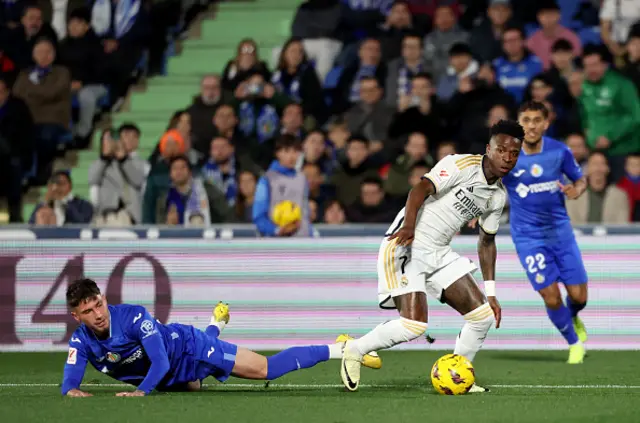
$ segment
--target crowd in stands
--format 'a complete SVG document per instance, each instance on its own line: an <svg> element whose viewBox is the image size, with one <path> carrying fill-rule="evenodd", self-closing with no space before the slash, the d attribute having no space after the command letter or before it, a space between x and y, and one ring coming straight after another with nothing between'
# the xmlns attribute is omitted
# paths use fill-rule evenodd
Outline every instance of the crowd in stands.
<svg viewBox="0 0 640 423"><path fill-rule="evenodd" d="M134 123L106 131L99 137L101 154L90 170L91 198L86 201L73 197L69 174L55 173L46 197L31 218L37 224L95 223L101 225L159 224L197 226L219 223L254 223L264 236L310 236L313 223L389 223L403 204L410 189L439 159L454 152L484 154L489 127L501 119L513 118L520 103L529 99L544 103L552 115L548 135L566 142L588 177L588 191L567 207L574 224L640 222L640 2L636 0L393 0L383 1L307 0L295 11L289 40L273 51L259 51L255 40L244 38L224 69L214 69L202 78L200 92L189 107L175 113L148 159L136 154L140 132ZM100 0L92 8L70 11L66 37L40 39L40 34L55 34L34 5L24 11L18 27L33 56L15 54L5 43L5 53L19 72L9 96L10 78L0 89L0 100L12 107L0 107L0 135L9 142L7 163L27 159L33 148L9 140L24 137L1 116L8 112L34 125L37 154L51 147L68 130L81 147L92 130L90 121L107 89L112 102L125 95L146 36L142 18L120 23L96 18ZM287 199L302 206L302 221L277 227L271 215L274 206ZM80 113L70 128L72 95L80 103ZM110 8L131 7L139 0L118 0ZM86 57L101 56L93 62L107 65L88 67ZM38 13L37 26L29 20L30 13Z"/></svg>

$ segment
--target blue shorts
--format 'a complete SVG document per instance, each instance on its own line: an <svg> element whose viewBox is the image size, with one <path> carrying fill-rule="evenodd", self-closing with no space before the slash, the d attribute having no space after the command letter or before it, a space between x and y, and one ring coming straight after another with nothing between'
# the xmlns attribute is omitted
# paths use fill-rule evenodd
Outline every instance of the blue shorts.
<svg viewBox="0 0 640 423"><path fill-rule="evenodd" d="M218 381L223 382L227 380L231 374L234 366L238 347L234 344L223 341L216 337L212 337L203 332L196 335L195 350L195 374L197 380L202 380L209 376L215 377Z"/></svg>
<svg viewBox="0 0 640 423"><path fill-rule="evenodd" d="M535 291L540 291L556 282L560 282L566 285L577 285L587 283L588 279L579 248L574 237L559 243L550 244L541 240L530 239L526 240L520 239L515 244L516 250L522 265L526 271L529 280Z"/></svg>

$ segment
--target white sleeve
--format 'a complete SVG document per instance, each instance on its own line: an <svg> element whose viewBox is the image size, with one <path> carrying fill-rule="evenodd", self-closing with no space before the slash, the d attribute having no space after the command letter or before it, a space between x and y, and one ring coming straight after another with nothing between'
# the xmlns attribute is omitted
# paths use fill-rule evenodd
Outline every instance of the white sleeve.
<svg viewBox="0 0 640 423"><path fill-rule="evenodd" d="M461 179L461 173L459 168L455 161L456 155L449 155L441 160L432 168L430 172L427 173L422 177L429 180L433 183L437 194L444 194L460 183Z"/></svg>
<svg viewBox="0 0 640 423"><path fill-rule="evenodd" d="M500 219L506 200L506 194L502 191L498 191L491 201L493 205L480 217L478 222L483 231L488 234L496 234L499 228Z"/></svg>
<svg viewBox="0 0 640 423"><path fill-rule="evenodd" d="M604 0L601 7L600 12L599 18L602 20L612 21L615 17L615 1L617 0Z"/></svg>

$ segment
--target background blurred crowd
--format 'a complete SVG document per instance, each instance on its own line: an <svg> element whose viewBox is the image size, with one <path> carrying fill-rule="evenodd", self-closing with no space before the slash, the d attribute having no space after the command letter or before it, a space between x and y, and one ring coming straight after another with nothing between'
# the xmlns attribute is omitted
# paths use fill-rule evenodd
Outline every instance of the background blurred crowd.
<svg viewBox="0 0 640 423"><path fill-rule="evenodd" d="M135 79L140 60L146 60L152 74L160 69L169 27L178 38L192 19L209 4L188 2L146 3L140 0L98 0L88 4L69 0L64 11L52 0L53 7L5 0L1 11L0 156L12 221L19 221L20 196L26 183L48 183L45 196L32 215L30 223L52 225L91 223L102 225L161 224L189 226L236 222L255 223L261 235L309 236L313 223L390 223L413 185L442 157L455 152L483 154L490 125L513 116L520 102L531 99L542 102L552 111L548 135L566 142L588 176L589 190L568 207L573 223L624 223L640 220L640 0L409 0L403 1L309 0L300 4L293 17L290 39L276 50L259 52L255 40L243 39L225 67L204 76L192 104L174 114L151 157L138 157L140 131L134 122L99 133L100 156L89 170L90 198L76 198L69 172L51 172L47 165L61 148L86 148L93 132L96 113L117 109ZM287 199L301 205L303 220L296 225L276 226L271 217L274 205ZM25 180L26 169L36 170Z"/></svg>

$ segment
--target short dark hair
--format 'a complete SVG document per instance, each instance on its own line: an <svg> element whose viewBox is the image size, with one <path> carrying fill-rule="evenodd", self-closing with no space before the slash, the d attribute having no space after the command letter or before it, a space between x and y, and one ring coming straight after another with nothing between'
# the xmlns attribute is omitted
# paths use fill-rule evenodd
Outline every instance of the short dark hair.
<svg viewBox="0 0 640 423"><path fill-rule="evenodd" d="M517 122L512 120L501 120L491 127L490 133L491 137L500 134L508 135L517 139L521 141L524 139L524 130L521 125Z"/></svg>
<svg viewBox="0 0 640 423"><path fill-rule="evenodd" d="M381 178L377 176L368 176L363 179L361 183L361 186L368 184L371 184L376 185L381 189L383 189L383 183Z"/></svg>
<svg viewBox="0 0 640 423"><path fill-rule="evenodd" d="M381 84L375 76L365 76L361 78L360 77L359 83L361 83L365 81L374 81L380 87Z"/></svg>
<svg viewBox="0 0 640 423"><path fill-rule="evenodd" d="M354 142L359 142L365 144L368 148L369 142L368 138L361 134L356 133L351 135L346 142L347 146L353 143Z"/></svg>
<svg viewBox="0 0 640 423"><path fill-rule="evenodd" d="M433 76L431 73L427 72L420 72L413 76L412 80L419 79L426 79L430 81L428 82L433 82Z"/></svg>
<svg viewBox="0 0 640 423"><path fill-rule="evenodd" d="M526 39L526 35L524 31L520 26L514 25L508 25L504 30L502 34L503 38L507 31L517 31L520 35L522 39Z"/></svg>
<svg viewBox="0 0 640 423"><path fill-rule="evenodd" d="M405 32L402 39L413 38L417 38L420 42L421 47L424 43L424 40L422 35L417 31L413 30L408 30L410 31Z"/></svg>
<svg viewBox="0 0 640 423"><path fill-rule="evenodd" d="M552 53L553 53L561 51L567 52L566 51L572 52L573 48L571 44L567 39L561 38L554 42L551 49Z"/></svg>
<svg viewBox="0 0 640 423"><path fill-rule="evenodd" d="M547 107L543 103L535 101L526 101L519 107L518 111L518 115L526 111L540 111L546 120L549 116L549 111Z"/></svg>
<svg viewBox="0 0 640 423"><path fill-rule="evenodd" d="M602 47L591 43L589 43L583 47L583 52L582 57L583 59L588 56L593 55L598 55L603 62L605 59L605 53Z"/></svg>
<svg viewBox="0 0 640 423"><path fill-rule="evenodd" d="M423 167L429 169L431 169L431 166L424 160L419 160L417 161L411 165L410 170L414 170L414 169Z"/></svg>
<svg viewBox="0 0 640 423"><path fill-rule="evenodd" d="M131 122L124 122L118 129L118 134L120 134L125 131L132 131L136 132L139 137L141 133L141 132L138 126L135 124Z"/></svg>
<svg viewBox="0 0 640 423"><path fill-rule="evenodd" d="M83 302L94 298L102 294L101 292L96 283L96 282L91 279L85 278L74 280L69 286L66 291L66 303L69 308L74 308Z"/></svg>
<svg viewBox="0 0 640 423"><path fill-rule="evenodd" d="M58 179L61 177L63 177L67 179L71 187L73 184L71 177L70 170L61 169L63 170L58 170L52 173L50 180L51 183L57 183Z"/></svg>
<svg viewBox="0 0 640 423"><path fill-rule="evenodd" d="M471 49L468 44L460 42L456 43L454 43L450 48L448 53L450 57L462 55L465 55L472 56L472 52Z"/></svg>
<svg viewBox="0 0 640 423"><path fill-rule="evenodd" d="M169 162L169 168L171 169L174 163L180 161L184 161L191 172L192 168L192 167L191 163L186 155L180 154L182 155L177 155L171 158Z"/></svg>
<svg viewBox="0 0 640 423"><path fill-rule="evenodd" d="M290 134L282 134L276 139L274 151L276 153L281 150L291 148L301 151L302 145L301 141L296 137Z"/></svg>

